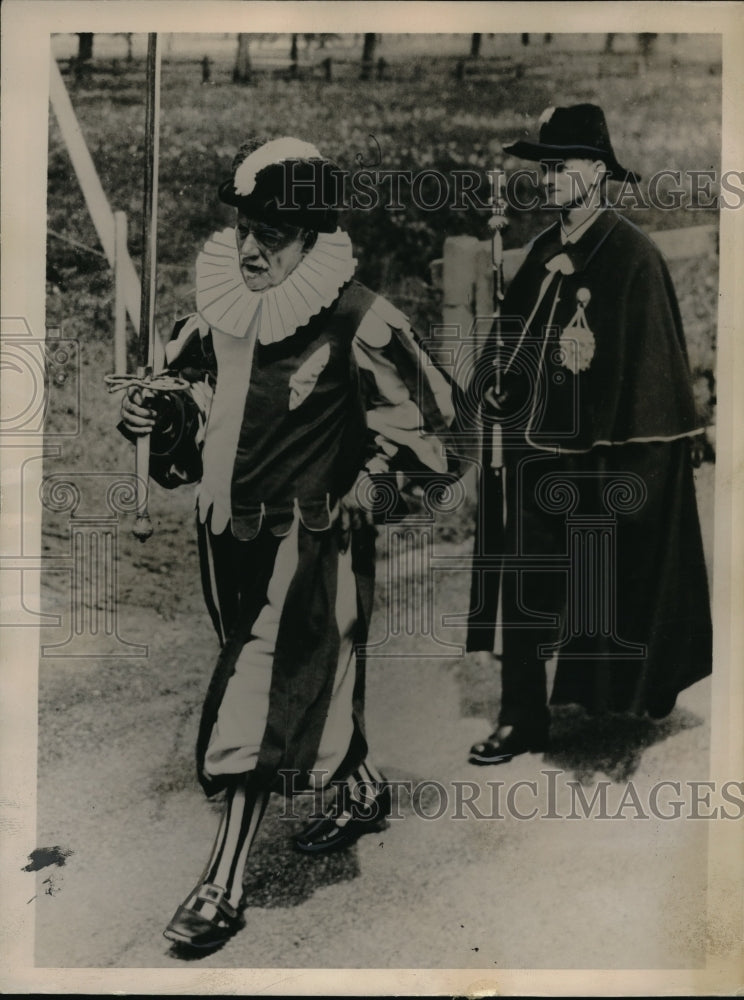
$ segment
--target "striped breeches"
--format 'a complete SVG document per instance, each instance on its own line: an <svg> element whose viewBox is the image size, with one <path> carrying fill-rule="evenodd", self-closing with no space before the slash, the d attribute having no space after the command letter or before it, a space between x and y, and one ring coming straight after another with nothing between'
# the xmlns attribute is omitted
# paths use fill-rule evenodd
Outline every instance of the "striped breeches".
<svg viewBox="0 0 744 1000"><path fill-rule="evenodd" d="M296 516L288 532L278 538L265 527L254 540L240 541L227 532L214 536L207 525L200 525L200 552L205 598L223 647L204 706L198 751L200 778L205 787L223 784L226 776L254 772L271 786L277 786L279 771L299 771L295 787L314 787L345 776L338 768L352 769L364 758L363 718L363 657L360 645L364 642L369 609L360 608L359 588L352 564L352 547L341 553L335 526L325 531L309 531Z"/></svg>

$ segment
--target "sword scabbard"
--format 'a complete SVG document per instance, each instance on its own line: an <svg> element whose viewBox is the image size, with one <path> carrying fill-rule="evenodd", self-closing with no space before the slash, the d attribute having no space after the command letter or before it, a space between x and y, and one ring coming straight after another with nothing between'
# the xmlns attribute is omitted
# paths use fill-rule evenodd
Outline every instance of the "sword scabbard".
<svg viewBox="0 0 744 1000"><path fill-rule="evenodd" d="M145 128L145 159L140 324L137 355L138 364L137 377L146 381L151 377L154 365L155 339L154 306L155 308L159 138L160 57L157 33L150 33L148 37L147 58L147 90ZM141 541L145 541L153 531L148 509L150 436L145 434L136 441L137 510L133 534Z"/></svg>

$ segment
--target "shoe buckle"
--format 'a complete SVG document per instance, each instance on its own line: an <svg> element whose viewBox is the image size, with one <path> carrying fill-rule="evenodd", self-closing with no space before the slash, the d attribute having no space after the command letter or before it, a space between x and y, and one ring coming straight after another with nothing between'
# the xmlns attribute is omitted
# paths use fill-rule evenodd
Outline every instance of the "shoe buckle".
<svg viewBox="0 0 744 1000"><path fill-rule="evenodd" d="M199 891L198 898L205 901L216 903L218 903L224 894L224 890L218 887L212 885L204 884Z"/></svg>

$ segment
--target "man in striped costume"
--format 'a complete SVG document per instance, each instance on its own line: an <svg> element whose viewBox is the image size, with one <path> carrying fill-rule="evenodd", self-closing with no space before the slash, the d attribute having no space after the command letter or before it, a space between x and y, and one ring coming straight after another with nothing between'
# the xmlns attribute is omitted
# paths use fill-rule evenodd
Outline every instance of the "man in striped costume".
<svg viewBox="0 0 744 1000"><path fill-rule="evenodd" d="M315 854L344 847L382 822L390 807L390 789L368 758L363 716L365 643L373 596L375 515L400 506L397 488L403 473L424 478L451 476L448 442L453 414L448 384L418 345L403 314L352 278L356 264L348 235L339 228L333 202L333 167L312 145L286 138L245 144L234 160L232 176L219 189L220 198L237 209L237 227L213 234L197 261L197 313L177 323L166 353L168 365L190 382L190 391L155 397L130 389L122 406L122 430L129 438L151 433L151 475L165 487L199 481L197 526L205 598L222 646L205 701L197 744L198 777L208 796L225 789L226 809L205 871L164 932L172 941L196 947L217 947L241 926L242 870L270 794L336 787L333 805L295 839L298 849Z"/></svg>

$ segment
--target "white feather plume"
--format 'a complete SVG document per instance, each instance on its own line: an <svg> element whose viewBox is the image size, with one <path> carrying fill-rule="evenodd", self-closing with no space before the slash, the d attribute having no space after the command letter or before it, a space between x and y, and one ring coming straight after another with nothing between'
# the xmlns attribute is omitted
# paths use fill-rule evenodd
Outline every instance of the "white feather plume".
<svg viewBox="0 0 744 1000"><path fill-rule="evenodd" d="M255 186L257 174L266 167L272 164L294 159L322 159L322 155L316 147L310 143L290 137L283 137L269 141L248 155L236 170L234 180L234 185L236 193L241 196L247 196L252 192Z"/></svg>

